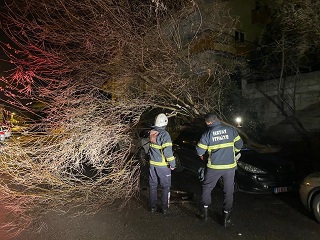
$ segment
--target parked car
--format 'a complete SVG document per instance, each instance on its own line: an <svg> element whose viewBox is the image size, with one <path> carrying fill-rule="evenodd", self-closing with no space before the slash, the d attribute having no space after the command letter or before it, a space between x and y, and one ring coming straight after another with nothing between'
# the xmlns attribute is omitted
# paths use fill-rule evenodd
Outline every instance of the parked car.
<svg viewBox="0 0 320 240"><path fill-rule="evenodd" d="M238 162L238 167L235 176L235 190L252 193L275 193L291 191L294 188L296 180L295 168L292 162L288 161L274 153L259 153L252 149L244 148L240 150L241 156ZM200 159L196 152L195 148L201 136L201 132L185 130L173 141L173 147L177 165L176 171L180 171L183 169L187 169L195 173L198 173L199 169L206 166L206 162Z"/></svg>
<svg viewBox="0 0 320 240"><path fill-rule="evenodd" d="M148 156L149 149L149 145L150 141L149 137L149 133L151 129L146 127L147 128L142 128L138 130L137 131L137 135L135 138L135 147L137 147L133 149L133 154L141 167L143 167L147 165L149 161L149 154Z"/></svg>
<svg viewBox="0 0 320 240"><path fill-rule="evenodd" d="M0 125L0 141L5 141L5 138L10 138L12 136L10 127L4 125Z"/></svg>
<svg viewBox="0 0 320 240"><path fill-rule="evenodd" d="M311 174L310 174L304 178L303 182L300 185L299 194L300 192L300 197L301 201L306 208L311 212L312 212L315 217L320 224L320 172L316 172Z"/></svg>

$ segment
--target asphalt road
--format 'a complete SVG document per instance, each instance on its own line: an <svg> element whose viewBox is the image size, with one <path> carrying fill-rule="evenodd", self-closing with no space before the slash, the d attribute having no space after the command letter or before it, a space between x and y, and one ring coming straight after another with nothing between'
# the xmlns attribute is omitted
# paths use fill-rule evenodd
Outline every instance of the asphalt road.
<svg viewBox="0 0 320 240"><path fill-rule="evenodd" d="M140 199L132 200L128 206L121 210L115 210L107 207L92 215L76 216L72 217L55 213L48 214L14 240L107 240L130 239L170 240L215 239L219 240L232 239L288 239L292 240L297 239L320 240L320 226L302 206L297 193L283 193L276 195L256 195L239 192L235 193L234 206L231 227L225 228L220 225L220 216L223 194L221 188L216 188L213 192L213 202L210 208L210 219L204 223L198 216L198 204L201 187L197 177L187 172L173 173L173 182L170 215L163 215L159 212L152 214L147 211L148 191L147 181L142 181Z"/></svg>

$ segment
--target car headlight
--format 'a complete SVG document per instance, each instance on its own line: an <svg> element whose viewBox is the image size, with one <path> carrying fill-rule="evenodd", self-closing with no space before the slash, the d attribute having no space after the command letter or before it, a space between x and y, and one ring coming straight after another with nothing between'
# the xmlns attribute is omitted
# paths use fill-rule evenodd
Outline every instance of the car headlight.
<svg viewBox="0 0 320 240"><path fill-rule="evenodd" d="M238 165L238 166L245 170L246 171L252 173L256 173L267 174L267 172L251 165L243 162L240 162L239 160Z"/></svg>

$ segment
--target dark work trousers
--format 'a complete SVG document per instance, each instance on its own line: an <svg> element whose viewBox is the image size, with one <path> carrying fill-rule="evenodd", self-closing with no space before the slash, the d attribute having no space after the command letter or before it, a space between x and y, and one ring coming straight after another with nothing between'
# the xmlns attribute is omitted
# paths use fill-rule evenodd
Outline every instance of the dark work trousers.
<svg viewBox="0 0 320 240"><path fill-rule="evenodd" d="M205 176L205 180L203 181L202 188L202 202L203 206L209 206L211 203L211 193L213 189L216 185L220 177L224 178L223 179L223 190L224 194L223 209L225 211L231 211L232 209L233 204L234 184L235 169L218 170L207 168L206 171Z"/></svg>
<svg viewBox="0 0 320 240"><path fill-rule="evenodd" d="M158 181L159 181L162 188L162 197L161 201L162 205L162 209L166 210L169 206L170 197L171 177L171 172L170 168L166 167L160 167L150 166L149 173L150 196L150 207L152 208L156 208L157 202L157 193Z"/></svg>

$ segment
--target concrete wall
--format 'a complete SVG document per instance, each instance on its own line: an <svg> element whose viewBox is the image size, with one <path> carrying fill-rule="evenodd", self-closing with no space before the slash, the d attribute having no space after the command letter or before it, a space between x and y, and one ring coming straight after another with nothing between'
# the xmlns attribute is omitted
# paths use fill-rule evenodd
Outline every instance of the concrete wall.
<svg viewBox="0 0 320 240"><path fill-rule="evenodd" d="M289 77L285 79L284 92L284 97L289 104L296 110L299 117L307 130L320 129L320 80L320 71L303 74L297 77ZM257 111L260 116L264 120L267 127L278 123L284 120L284 116L274 104L261 93L265 93L277 103L282 104L277 97L279 85L279 79L272 80L256 83L250 83L249 85L245 79L242 83L243 91L243 95L248 98L254 100L257 104ZM286 112L290 113L285 106Z"/></svg>

